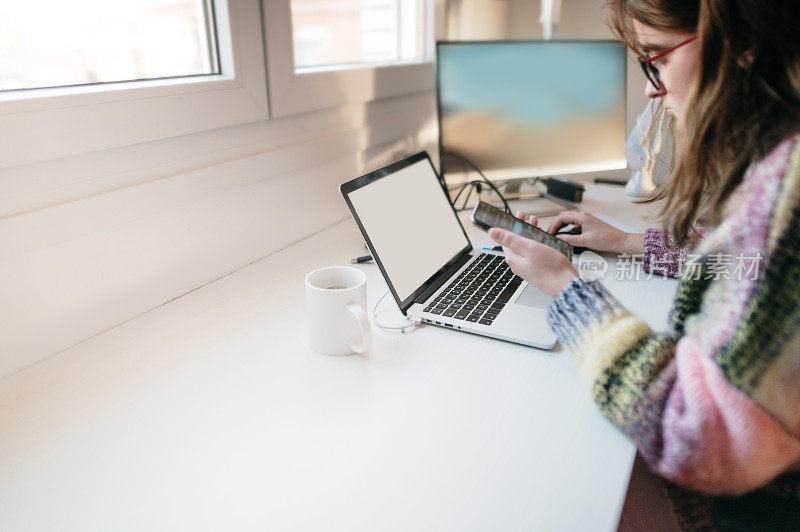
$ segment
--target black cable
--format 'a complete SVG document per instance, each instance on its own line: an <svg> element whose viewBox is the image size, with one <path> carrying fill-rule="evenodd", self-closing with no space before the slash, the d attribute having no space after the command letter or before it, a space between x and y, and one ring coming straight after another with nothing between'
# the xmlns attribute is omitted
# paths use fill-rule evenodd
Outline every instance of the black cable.
<svg viewBox="0 0 800 532"><path fill-rule="evenodd" d="M473 190L478 188L480 182L477 182L472 185L474 186L469 187L463 204L461 210L466 210L467 206Z"/></svg>
<svg viewBox="0 0 800 532"><path fill-rule="evenodd" d="M501 199L508 212L510 212L510 209L504 197L499 190L483 173L473 162L464 156L460 154L452 152L445 152L442 157L442 162L447 157L455 157L466 163L468 165L475 171L477 172L482 179L484 181L494 190Z"/></svg>
<svg viewBox="0 0 800 532"><path fill-rule="evenodd" d="M462 193L468 188L470 188L474 186L475 181L469 181L460 188L458 193L456 194L455 198L452 199L452 204L455 208L455 205Z"/></svg>
<svg viewBox="0 0 800 532"><path fill-rule="evenodd" d="M501 200L506 211L513 214L505 198L499 190L482 172L474 163L462 155L452 152L446 152L441 155L440 160L440 177L442 185L446 192L447 190L444 180L445 171L444 164L446 157L456 157L464 162L478 173L484 182L485 181ZM451 202L455 209L455 202L451 200ZM448 197L450 198L449 192L447 192Z"/></svg>
<svg viewBox="0 0 800 532"><path fill-rule="evenodd" d="M469 199L471 196L473 188L479 195L481 191L481 185L485 182L482 180L471 180L460 187L458 192L453 200L453 204L454 208L457 212L461 212L467 210L467 206L469 203ZM463 192L467 190L467 195L461 207L459 208L455 206Z"/></svg>

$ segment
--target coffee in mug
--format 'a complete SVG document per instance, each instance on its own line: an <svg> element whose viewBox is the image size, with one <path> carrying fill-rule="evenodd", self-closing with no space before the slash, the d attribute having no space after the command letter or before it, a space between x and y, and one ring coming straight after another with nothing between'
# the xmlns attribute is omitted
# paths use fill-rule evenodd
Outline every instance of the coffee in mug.
<svg viewBox="0 0 800 532"><path fill-rule="evenodd" d="M317 269L308 274L305 279L306 293L306 308L311 348L320 353L333 356L367 352L372 342L372 331L366 312L367 305L366 294L366 275L358 269L347 266L334 266Z"/></svg>

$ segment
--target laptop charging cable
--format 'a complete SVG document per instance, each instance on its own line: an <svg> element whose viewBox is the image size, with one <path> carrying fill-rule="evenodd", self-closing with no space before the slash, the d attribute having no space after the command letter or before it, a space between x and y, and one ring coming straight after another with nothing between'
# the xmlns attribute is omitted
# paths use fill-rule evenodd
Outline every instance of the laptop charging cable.
<svg viewBox="0 0 800 532"><path fill-rule="evenodd" d="M407 323L400 325L394 326L382 324L378 321L378 308L382 301L389 295L390 291L388 289L373 307L373 320L376 326L380 329L389 332L403 334L410 333L419 327L422 322L422 318L408 318L407 316L403 316Z"/></svg>
<svg viewBox="0 0 800 532"><path fill-rule="evenodd" d="M411 332L421 325L423 319L419 318L411 318L405 317L407 323L402 325L396 326L386 325L379 322L377 317L378 307L390 292L387 290L374 306L373 311L373 321L378 328L385 331L394 333L405 334ZM351 264L361 264L373 261L372 255L365 255L351 259Z"/></svg>

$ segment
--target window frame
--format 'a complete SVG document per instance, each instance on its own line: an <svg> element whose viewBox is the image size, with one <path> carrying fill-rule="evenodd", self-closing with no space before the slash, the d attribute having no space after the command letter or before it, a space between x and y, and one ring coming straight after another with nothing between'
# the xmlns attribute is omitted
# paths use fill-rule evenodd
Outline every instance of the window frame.
<svg viewBox="0 0 800 532"><path fill-rule="evenodd" d="M290 0L264 0L264 21L271 117L281 117L353 103L365 102L434 89L433 24L434 1L425 0L424 7L425 32L424 37L425 57L421 60L381 64L343 65L321 68L304 68L302 72L295 72Z"/></svg>
<svg viewBox="0 0 800 532"><path fill-rule="evenodd" d="M0 130L0 167L7 167L109 149L221 128L270 118L261 22L261 8L259 0L215 0L214 7L221 74L164 79L0 92L0 119L5 125Z"/></svg>

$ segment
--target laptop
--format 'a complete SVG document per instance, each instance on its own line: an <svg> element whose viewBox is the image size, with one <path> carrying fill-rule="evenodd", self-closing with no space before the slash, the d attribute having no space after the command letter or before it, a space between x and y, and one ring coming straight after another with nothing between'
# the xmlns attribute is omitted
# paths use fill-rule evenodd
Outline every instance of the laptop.
<svg viewBox="0 0 800 532"><path fill-rule="evenodd" d="M511 272L501 252L474 249L454 208L450 203L427 153L421 152L340 185L340 190L401 312L408 317L429 324L544 349L551 349L557 340L546 322L546 309L553 300Z"/></svg>

